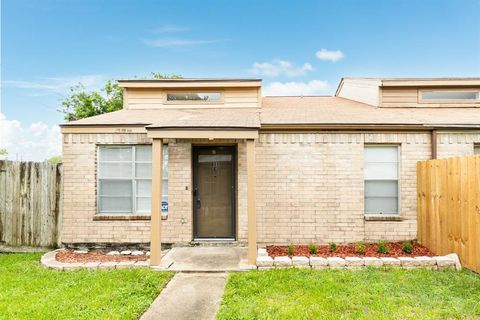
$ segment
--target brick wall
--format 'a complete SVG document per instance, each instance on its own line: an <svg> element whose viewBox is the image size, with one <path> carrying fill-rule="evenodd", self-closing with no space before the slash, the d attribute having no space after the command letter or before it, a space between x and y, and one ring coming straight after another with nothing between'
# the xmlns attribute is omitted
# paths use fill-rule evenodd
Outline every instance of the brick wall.
<svg viewBox="0 0 480 320"><path fill-rule="evenodd" d="M412 239L416 237L416 161L430 158L430 133L325 133L262 133L256 143L257 223L258 240L260 244L308 243L314 241L319 243L342 242ZM150 221L94 221L96 210L96 144L137 144L152 143L146 134L63 134L64 185L64 208L62 241L66 243L93 242L150 242ZM401 149L400 194L400 206L402 221L364 221L363 147L365 143L399 144ZM169 243L188 242L192 240L191 157L192 143L209 143L199 140L171 139L169 143L169 218L162 221L162 241ZM247 194L246 145L244 141L231 140L224 143L238 143L237 218L238 241L247 242ZM480 143L480 134L450 133L438 133L438 157L472 154L474 143Z"/></svg>
<svg viewBox="0 0 480 320"><path fill-rule="evenodd" d="M150 241L150 220L122 221L95 221L94 217L97 211L96 178L97 145L120 144L151 144L151 139L147 138L146 134L63 134L64 206L62 237L62 243L93 243L97 242L114 243L126 242L139 243L145 243ZM169 190L168 195L169 209L168 220L162 220L162 241L168 243L185 243L192 240L192 205L191 190L192 186L191 149L192 143L204 143L208 141L196 140L178 140L172 139L167 141L169 146ZM246 165L245 142L231 140L224 143L238 143L238 181L237 185L238 193L237 213L238 241L246 242L247 233L246 190Z"/></svg>

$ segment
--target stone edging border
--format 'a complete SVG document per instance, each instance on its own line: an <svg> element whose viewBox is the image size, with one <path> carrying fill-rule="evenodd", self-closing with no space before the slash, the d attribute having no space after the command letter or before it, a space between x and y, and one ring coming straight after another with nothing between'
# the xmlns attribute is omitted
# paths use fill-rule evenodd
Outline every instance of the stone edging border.
<svg viewBox="0 0 480 320"><path fill-rule="evenodd" d="M424 256L414 257L401 257L397 258L387 257L378 258L374 257L348 257L344 258L336 257L327 257L329 258L318 257L294 256L291 258L287 256L281 256L273 258L269 256L266 248L259 248L257 252L257 257L256 264L258 270L266 270L276 268L287 268L292 267L318 269L339 269L343 268L350 269L361 269L366 267L379 268L427 269L432 270L454 269L461 270L462 268L458 255L454 253L443 256L428 257Z"/></svg>
<svg viewBox="0 0 480 320"><path fill-rule="evenodd" d="M66 249L59 249L52 251L48 252L42 256L40 261L41 265L47 268L63 271L75 270L86 269L102 269L106 270L117 269L149 268L150 268L150 260L142 261L133 261L111 262L96 262L74 263L68 263L60 262L55 259L57 252L61 251Z"/></svg>

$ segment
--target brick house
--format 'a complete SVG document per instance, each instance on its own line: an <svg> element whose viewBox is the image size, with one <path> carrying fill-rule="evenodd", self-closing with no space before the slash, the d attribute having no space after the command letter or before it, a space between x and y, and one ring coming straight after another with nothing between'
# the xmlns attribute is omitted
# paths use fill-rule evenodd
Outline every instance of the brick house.
<svg viewBox="0 0 480 320"><path fill-rule="evenodd" d="M255 260L257 245L297 243L295 244L416 239L416 162L431 158L473 154L480 145L480 79L464 78L432 79L387 79L343 78L334 96L261 97L261 79L210 79L122 80L118 82L124 89L124 106L122 110L63 124L64 206L62 241L66 244L93 243L120 243L151 244L152 264L160 263L159 249L161 243L187 244L193 241L223 241L248 243L250 263Z"/></svg>

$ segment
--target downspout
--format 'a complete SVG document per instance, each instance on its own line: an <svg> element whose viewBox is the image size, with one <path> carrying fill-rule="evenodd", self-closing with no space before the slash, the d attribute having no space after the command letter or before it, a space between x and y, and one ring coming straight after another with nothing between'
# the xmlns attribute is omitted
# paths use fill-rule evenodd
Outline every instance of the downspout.
<svg viewBox="0 0 480 320"><path fill-rule="evenodd" d="M431 159L437 159L437 131L436 129L432 129L431 132Z"/></svg>

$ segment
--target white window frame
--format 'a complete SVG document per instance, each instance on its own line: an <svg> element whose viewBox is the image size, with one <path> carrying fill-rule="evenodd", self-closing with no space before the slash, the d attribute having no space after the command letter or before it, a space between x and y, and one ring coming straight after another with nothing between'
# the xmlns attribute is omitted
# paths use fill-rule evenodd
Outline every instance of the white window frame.
<svg viewBox="0 0 480 320"><path fill-rule="evenodd" d="M132 215L139 214L146 215L151 214L151 210L145 211L137 210L137 198L150 198L146 196L137 196L137 180L152 180L152 178L136 178L136 164L151 164L153 161L136 161L136 148L139 147L151 146L151 144L137 144L135 145L97 145L97 167L96 169L97 193L96 197L97 201L97 214L104 215L124 214ZM100 184L100 180L121 180L126 181L130 180L132 184L131 211L100 211L100 197L101 199ZM131 163L132 167L132 173L130 178L100 178L100 163L121 163L121 161L100 161L100 148L131 148L132 150L131 155L132 157L130 161L122 161L126 163ZM168 186L168 175L163 174L162 183L166 180ZM162 194L162 202L164 197L168 200L168 190L166 190L167 193ZM168 144L163 144L164 152L168 152Z"/></svg>
<svg viewBox="0 0 480 320"><path fill-rule="evenodd" d="M364 144L364 153L366 148L373 147L397 147L397 213L366 213L366 198L365 181L382 181L377 179L365 179L365 175L363 180L364 188L364 198L363 196L364 204L364 216L401 216L401 174L400 176L401 170L401 144L380 144L372 143L368 144ZM364 162L364 174L365 172L365 160ZM388 181L392 181L393 180L385 179Z"/></svg>
<svg viewBox="0 0 480 320"><path fill-rule="evenodd" d="M455 104L460 103L471 104L480 103L480 90L476 89L450 89L444 88L446 89L418 89L418 102L424 104ZM476 92L479 98L475 99L424 99L422 94L426 92Z"/></svg>

